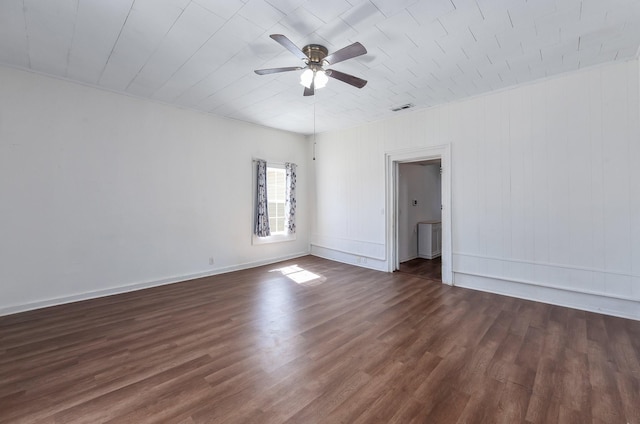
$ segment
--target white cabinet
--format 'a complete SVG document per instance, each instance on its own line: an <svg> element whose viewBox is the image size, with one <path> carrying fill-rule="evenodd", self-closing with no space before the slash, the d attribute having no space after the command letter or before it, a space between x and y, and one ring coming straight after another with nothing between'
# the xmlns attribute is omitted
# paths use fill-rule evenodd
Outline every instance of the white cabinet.
<svg viewBox="0 0 640 424"><path fill-rule="evenodd" d="M418 223L418 257L429 259L433 259L441 255L442 233L441 221L425 221Z"/></svg>

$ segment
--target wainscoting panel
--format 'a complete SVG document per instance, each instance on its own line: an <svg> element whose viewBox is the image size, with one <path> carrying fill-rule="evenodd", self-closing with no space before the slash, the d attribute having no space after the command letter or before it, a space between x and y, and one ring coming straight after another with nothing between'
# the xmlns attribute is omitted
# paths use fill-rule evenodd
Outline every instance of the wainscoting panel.
<svg viewBox="0 0 640 424"><path fill-rule="evenodd" d="M497 258L470 254L454 253L454 280L456 286L465 287L527 299L531 299L553 304L629 318L640 319L640 299L634 289L638 284L640 277L623 273L594 268L593 269L553 263L537 263L529 261Z"/></svg>
<svg viewBox="0 0 640 424"><path fill-rule="evenodd" d="M323 258L376 270L383 271L387 271L387 262L384 257L384 253L385 245L352 240L344 240L338 239L328 240L324 238L326 244L314 241L310 245L310 254Z"/></svg>

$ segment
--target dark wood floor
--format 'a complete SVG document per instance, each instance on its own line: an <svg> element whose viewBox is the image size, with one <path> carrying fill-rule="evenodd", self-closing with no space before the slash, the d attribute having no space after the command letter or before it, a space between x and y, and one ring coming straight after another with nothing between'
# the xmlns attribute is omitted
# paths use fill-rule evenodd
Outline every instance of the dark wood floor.
<svg viewBox="0 0 640 424"><path fill-rule="evenodd" d="M438 281L442 280L441 267L442 269L441 256L433 259L416 258L402 263L400 263L399 270L401 272Z"/></svg>
<svg viewBox="0 0 640 424"><path fill-rule="evenodd" d="M0 318L0 423L380 423L640 423L640 322L451 287L403 273L381 273L308 256L286 263Z"/></svg>

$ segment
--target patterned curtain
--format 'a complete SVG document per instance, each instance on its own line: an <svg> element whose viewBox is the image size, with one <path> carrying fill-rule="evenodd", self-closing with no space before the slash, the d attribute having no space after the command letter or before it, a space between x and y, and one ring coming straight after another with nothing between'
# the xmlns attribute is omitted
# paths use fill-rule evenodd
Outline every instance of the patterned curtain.
<svg viewBox="0 0 640 424"><path fill-rule="evenodd" d="M267 163L263 160L257 160L257 174L256 197L256 204L255 219L254 234L259 237L267 237L271 235L269 223L267 197Z"/></svg>
<svg viewBox="0 0 640 424"><path fill-rule="evenodd" d="M294 234L296 231L295 214L296 216L296 164L290 163L285 163L286 178L285 187L285 230L290 234Z"/></svg>

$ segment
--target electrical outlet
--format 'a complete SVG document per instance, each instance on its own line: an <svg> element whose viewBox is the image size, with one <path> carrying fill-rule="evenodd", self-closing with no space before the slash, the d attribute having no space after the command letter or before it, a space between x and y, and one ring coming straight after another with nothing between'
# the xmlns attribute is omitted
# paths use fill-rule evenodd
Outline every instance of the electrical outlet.
<svg viewBox="0 0 640 424"><path fill-rule="evenodd" d="M209 260L209 265L214 265L214 257L210 257Z"/></svg>

